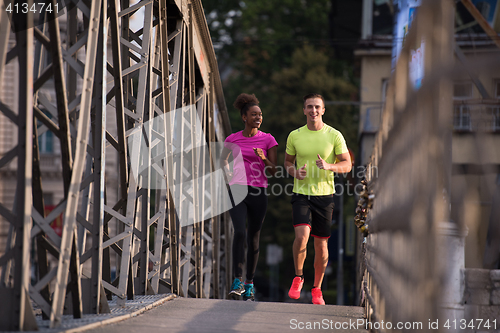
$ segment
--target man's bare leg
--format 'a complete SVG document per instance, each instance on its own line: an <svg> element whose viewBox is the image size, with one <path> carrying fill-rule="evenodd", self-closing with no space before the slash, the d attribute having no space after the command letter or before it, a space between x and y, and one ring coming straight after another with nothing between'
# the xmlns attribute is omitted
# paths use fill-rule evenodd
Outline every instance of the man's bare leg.
<svg viewBox="0 0 500 333"><path fill-rule="evenodd" d="M295 239L293 245L293 255L295 270L295 274L299 276L303 276L303 268L307 252L307 243L309 238L310 232L310 227L305 225L303 226L298 226L294 228L295 232Z"/></svg>
<svg viewBox="0 0 500 333"><path fill-rule="evenodd" d="M328 253L328 239L324 238L320 238L314 237L314 246L315 250L314 263L315 274L314 283L314 287L321 288L322 281L324 277L324 275L328 261L329 256Z"/></svg>

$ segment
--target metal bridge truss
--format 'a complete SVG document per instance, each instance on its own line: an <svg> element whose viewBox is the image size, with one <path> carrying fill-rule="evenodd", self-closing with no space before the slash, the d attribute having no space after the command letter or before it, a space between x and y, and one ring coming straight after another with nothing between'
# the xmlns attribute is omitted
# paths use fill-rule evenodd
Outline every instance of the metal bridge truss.
<svg viewBox="0 0 500 333"><path fill-rule="evenodd" d="M31 12L10 15L3 9L0 20L0 76L8 62L19 63L19 95L17 109L0 102L0 111L18 131L16 146L0 157L0 168L16 163L17 184L14 203L0 202L0 216L9 226L7 247L0 250L0 330L33 330L37 328L32 304L41 309L45 318L50 318L51 328L60 326L63 313L72 313L76 319L84 313L102 313L108 311L107 300L115 295L120 303L139 295L171 292L186 297L220 297L224 295L230 269L229 247L230 223L222 193L224 185L216 175L218 151L213 144L222 141L230 131L216 60L200 0L143 0L131 5L129 0L67 1L59 3L59 13L45 12L35 18ZM49 214L44 213L43 185L38 138L47 131L52 131L60 144L61 174L65 196ZM64 223L61 237L52 229L51 224L62 213ZM132 16L145 22L138 31L131 30ZM15 36L15 43L9 45L9 36Z"/></svg>

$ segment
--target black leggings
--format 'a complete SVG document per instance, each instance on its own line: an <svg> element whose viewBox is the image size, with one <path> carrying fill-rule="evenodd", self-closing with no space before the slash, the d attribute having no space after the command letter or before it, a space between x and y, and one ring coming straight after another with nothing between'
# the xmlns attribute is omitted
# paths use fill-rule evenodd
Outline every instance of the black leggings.
<svg viewBox="0 0 500 333"><path fill-rule="evenodd" d="M232 252L233 256L233 267L234 277L242 277L243 273L245 242L248 247L247 252L247 260L246 279L250 281L253 280L257 264L259 253L259 246L260 232L264 219L266 213L268 200L264 188L248 186L248 193L242 201L238 203L230 210L230 214L234 228L234 232ZM232 193L238 192L243 194L245 185L231 185ZM246 230L246 222L248 216L248 230ZM232 195L236 199L237 195Z"/></svg>

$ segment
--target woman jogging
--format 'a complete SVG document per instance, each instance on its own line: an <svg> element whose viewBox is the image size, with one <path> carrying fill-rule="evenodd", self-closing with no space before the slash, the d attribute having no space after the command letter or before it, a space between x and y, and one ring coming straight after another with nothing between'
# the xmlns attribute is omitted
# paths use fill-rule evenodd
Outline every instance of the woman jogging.
<svg viewBox="0 0 500 333"><path fill-rule="evenodd" d="M229 182L232 207L230 214L234 228L234 232L232 252L233 256L233 270L234 278L228 298L239 299L241 295L244 300L254 300L255 291L253 281L259 254L259 244L260 232L267 209L267 198L265 189L268 185L266 170L272 175L276 173L277 155L277 143L274 137L270 134L259 131L263 118L258 99L253 95L242 93L237 98L233 105L240 111L245 128L241 131L229 135L225 141L222 157L223 167ZM247 246L246 271L246 279L243 284L243 270L245 263L245 245ZM229 160L231 154L233 163L231 171ZM248 228L245 227L248 220Z"/></svg>

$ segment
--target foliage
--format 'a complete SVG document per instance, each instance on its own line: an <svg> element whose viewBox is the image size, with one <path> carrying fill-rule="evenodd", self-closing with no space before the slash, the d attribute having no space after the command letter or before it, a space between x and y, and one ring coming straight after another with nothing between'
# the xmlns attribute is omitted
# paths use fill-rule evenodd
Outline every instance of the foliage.
<svg viewBox="0 0 500 333"><path fill-rule="evenodd" d="M316 40L325 40L328 34L327 26L330 0L283 0L278 2L265 0L242 1L228 0L223 1L215 0L204 0L203 3L214 46L220 61L225 67L228 63L233 67L247 75L257 75L267 76L281 66L288 63L295 47L302 42Z"/></svg>
<svg viewBox="0 0 500 333"><path fill-rule="evenodd" d="M356 91L355 86L345 78L337 75L329 65L330 59L324 50L318 49L306 44L294 52L290 66L272 75L272 110L278 110L282 112L275 111L266 113L266 123L272 124L272 130L280 135L286 132L287 136L289 131L305 124L305 117L303 113L303 96L308 93L315 92L323 95L326 101L349 100ZM356 131L355 112L344 108L328 106L323 118L325 122L340 130L345 135ZM286 143L286 137L280 137L280 142Z"/></svg>

